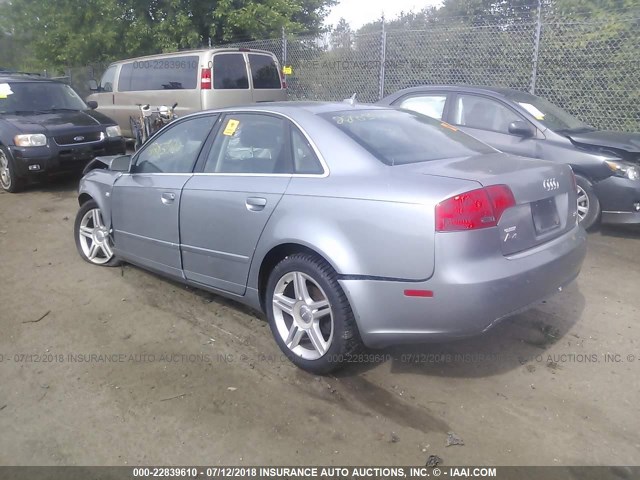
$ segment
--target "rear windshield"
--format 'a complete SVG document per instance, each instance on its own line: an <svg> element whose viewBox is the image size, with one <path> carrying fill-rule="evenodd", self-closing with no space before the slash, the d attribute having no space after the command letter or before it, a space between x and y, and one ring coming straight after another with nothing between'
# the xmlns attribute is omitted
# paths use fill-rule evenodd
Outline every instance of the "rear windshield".
<svg viewBox="0 0 640 480"><path fill-rule="evenodd" d="M197 88L198 56L181 56L164 58L140 60L125 64L121 68L118 86L118 91L139 91L160 90L193 89Z"/></svg>
<svg viewBox="0 0 640 480"><path fill-rule="evenodd" d="M272 57L267 55L253 54L249 54L249 60L254 88L257 89L281 89L281 83L280 76L277 65Z"/></svg>
<svg viewBox="0 0 640 480"><path fill-rule="evenodd" d="M387 165L399 165L496 152L493 148L467 135L450 125L415 112L404 110L356 110L326 113L321 115Z"/></svg>
<svg viewBox="0 0 640 480"><path fill-rule="evenodd" d="M84 110L88 108L84 102L72 88L65 84L53 82L0 82L0 113L28 113L49 112L59 110Z"/></svg>

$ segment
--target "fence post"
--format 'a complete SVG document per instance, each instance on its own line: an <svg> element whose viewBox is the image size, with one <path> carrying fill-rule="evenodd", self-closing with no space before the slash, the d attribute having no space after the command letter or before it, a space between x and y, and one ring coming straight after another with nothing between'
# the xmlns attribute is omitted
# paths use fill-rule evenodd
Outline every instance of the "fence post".
<svg viewBox="0 0 640 480"><path fill-rule="evenodd" d="M534 48L532 62L532 71L530 89L530 94L535 94L536 85L539 54L540 42L541 38L542 22L542 0L538 0L538 7L536 27L535 35L534 40Z"/></svg>
<svg viewBox="0 0 640 480"><path fill-rule="evenodd" d="M386 47L386 35L385 18L383 13L382 18L381 45L380 60L379 85L379 101L384 97L385 79Z"/></svg>
<svg viewBox="0 0 640 480"><path fill-rule="evenodd" d="M283 67L287 65L287 39L285 27L283 25L282 30L282 65Z"/></svg>

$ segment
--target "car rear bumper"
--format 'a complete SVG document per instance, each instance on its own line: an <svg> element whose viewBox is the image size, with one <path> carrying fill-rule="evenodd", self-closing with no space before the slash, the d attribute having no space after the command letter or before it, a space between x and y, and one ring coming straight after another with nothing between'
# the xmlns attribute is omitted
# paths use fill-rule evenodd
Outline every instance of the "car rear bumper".
<svg viewBox="0 0 640 480"><path fill-rule="evenodd" d="M477 255L472 236L480 238L487 232L462 232L436 235L436 268L434 276L422 282L383 281L366 279L342 278L340 282L352 306L363 341L368 347L381 347L401 343L418 343L477 335L485 331L501 319L519 312L557 292L579 274L586 252L586 232L579 226L551 241L525 252L505 257L501 255ZM404 290L432 290L433 297L406 297Z"/></svg>
<svg viewBox="0 0 640 480"><path fill-rule="evenodd" d="M66 171L81 171L88 162L97 156L124 154L126 150L124 138L110 139L95 143L75 146L60 146L51 141L44 147L21 147L11 146L10 150L14 160L18 176L23 177L35 176L43 174Z"/></svg>
<svg viewBox="0 0 640 480"><path fill-rule="evenodd" d="M613 176L594 184L594 190L599 199L602 212L601 222L609 224L635 224L640 223L640 211L636 205L640 205L640 181Z"/></svg>

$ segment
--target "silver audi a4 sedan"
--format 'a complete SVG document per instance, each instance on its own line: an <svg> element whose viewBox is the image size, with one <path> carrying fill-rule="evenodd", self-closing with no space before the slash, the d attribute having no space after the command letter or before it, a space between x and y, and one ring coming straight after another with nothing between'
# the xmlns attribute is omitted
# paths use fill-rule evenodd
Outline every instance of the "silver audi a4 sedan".
<svg viewBox="0 0 640 480"><path fill-rule="evenodd" d="M92 264L112 266L123 260L185 283L223 295L265 312L274 336L285 355L299 367L318 374L333 371L362 346L375 347L479 335L500 320L557 292L578 275L586 252L586 232L577 223L575 178L569 165L505 155L449 125L417 113L375 106L340 103L274 103L203 112L180 118L158 133L133 156L103 157L90 163L78 189L80 207L75 223L75 240L80 256Z"/></svg>

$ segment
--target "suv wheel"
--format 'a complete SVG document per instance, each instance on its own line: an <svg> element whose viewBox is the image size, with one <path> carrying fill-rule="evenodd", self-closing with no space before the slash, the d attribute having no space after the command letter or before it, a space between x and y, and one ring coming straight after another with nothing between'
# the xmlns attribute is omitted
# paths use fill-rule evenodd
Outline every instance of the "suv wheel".
<svg viewBox="0 0 640 480"><path fill-rule="evenodd" d="M307 254L294 254L281 261L271 272L267 286L266 297L266 305L267 315L272 332L278 345L287 358L297 366L314 374L326 374L336 370L342 366L348 356L361 348L361 342L354 316L344 292L338 282L336 273L325 261L313 255Z"/></svg>
<svg viewBox="0 0 640 480"><path fill-rule="evenodd" d="M0 146L0 185L2 189L8 192L13 193L19 192L23 187L23 183L21 178L17 176L13 160L9 151L4 146Z"/></svg>

